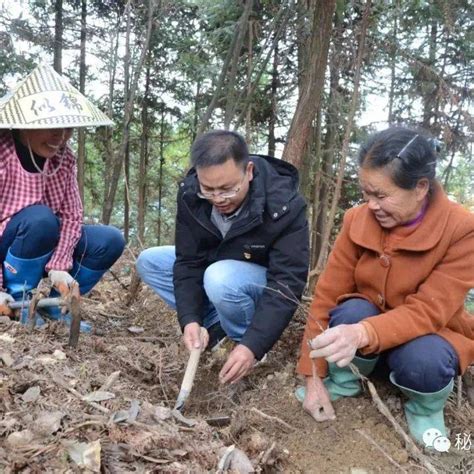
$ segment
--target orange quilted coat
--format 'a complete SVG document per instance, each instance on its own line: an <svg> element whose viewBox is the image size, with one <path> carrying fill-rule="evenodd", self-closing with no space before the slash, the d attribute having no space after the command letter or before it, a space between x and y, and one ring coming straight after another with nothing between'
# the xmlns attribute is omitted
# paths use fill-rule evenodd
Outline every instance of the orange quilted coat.
<svg viewBox="0 0 474 474"><path fill-rule="evenodd" d="M474 287L474 214L448 199L440 185L436 184L427 210L420 224L405 238L390 241L390 232L379 225L366 204L350 209L345 215L342 229L336 241L325 270L319 278L308 316L297 371L303 375L311 375L308 341L328 326L328 311L344 300L351 297L363 297L377 306L381 313L364 320L370 339L369 345L361 350L362 354L379 353L426 334L437 334L450 342L458 354L461 373L474 361L474 317L464 310L464 301L468 290ZM319 377L324 377L328 371L325 359L315 359Z"/></svg>

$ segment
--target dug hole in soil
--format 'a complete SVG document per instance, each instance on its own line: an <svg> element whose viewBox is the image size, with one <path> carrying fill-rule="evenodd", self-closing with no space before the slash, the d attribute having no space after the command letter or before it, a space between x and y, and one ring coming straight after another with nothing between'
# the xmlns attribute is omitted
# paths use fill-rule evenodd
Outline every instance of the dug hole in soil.
<svg viewBox="0 0 474 474"><path fill-rule="evenodd" d="M213 354L202 354L192 392L183 409L186 420L179 420L172 413L188 358L174 314L149 288L143 287L130 305L127 297L134 262L125 255L81 303L84 319L92 322L99 335L81 334L78 348L74 350L67 346L68 330L55 322L29 332L19 324L2 317L0 325L0 473L93 472L111 473L184 472L251 472L275 472L356 473L427 472L420 462L411 458L400 437L376 407L367 391L359 397L334 402L337 420L317 424L303 409L292 393L301 382L295 374L295 364L304 326L304 311L299 310L282 338L259 366L243 381L233 385L219 385L217 375L231 347L225 347ZM474 445L455 446L456 434L470 435L474 424L473 410L463 396L461 410L456 409L455 392L447 403L446 416L452 446L448 453L424 452L438 472L473 472ZM406 432L401 394L385 380L374 380L378 394Z"/></svg>

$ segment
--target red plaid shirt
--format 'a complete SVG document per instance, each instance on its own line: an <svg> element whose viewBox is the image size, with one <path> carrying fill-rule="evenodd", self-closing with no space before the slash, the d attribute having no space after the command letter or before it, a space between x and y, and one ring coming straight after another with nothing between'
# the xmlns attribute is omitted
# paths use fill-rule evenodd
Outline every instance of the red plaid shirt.
<svg viewBox="0 0 474 474"><path fill-rule="evenodd" d="M72 256L76 245L81 235L83 210L77 183L77 172L76 159L69 147L61 164L61 169L55 174L49 177L40 173L30 173L24 170L17 155L13 138L10 131L0 131L0 238L11 218L24 208L31 205L42 204L47 206L61 219L59 242L51 258L46 266L46 270L69 270L73 265ZM52 158L46 160L44 170L46 174L50 174L58 165L61 159L61 152ZM3 275L0 270L0 288L3 287Z"/></svg>

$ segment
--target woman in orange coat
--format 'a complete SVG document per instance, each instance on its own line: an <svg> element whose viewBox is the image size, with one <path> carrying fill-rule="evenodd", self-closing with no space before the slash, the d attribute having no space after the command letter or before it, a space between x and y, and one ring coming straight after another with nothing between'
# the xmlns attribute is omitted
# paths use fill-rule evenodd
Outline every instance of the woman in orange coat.
<svg viewBox="0 0 474 474"><path fill-rule="evenodd" d="M390 370L390 380L408 396L405 411L410 432L417 441L442 450L442 443L447 443L443 412L445 403L453 387L454 376L463 372L474 360L474 318L464 310L464 301L467 293L474 285L474 215L449 199L435 179L436 155L427 139L407 128L390 128L375 135L361 149L359 157L359 178L365 203L348 211L325 270L319 279L309 314L297 370L306 377L306 387L299 388L296 394L303 402L303 407L318 421L333 419L335 415L331 402L343 396L354 396L361 392L360 380L347 365L352 362L366 376L373 370L380 356ZM315 361L318 377L312 378L311 358Z"/></svg>

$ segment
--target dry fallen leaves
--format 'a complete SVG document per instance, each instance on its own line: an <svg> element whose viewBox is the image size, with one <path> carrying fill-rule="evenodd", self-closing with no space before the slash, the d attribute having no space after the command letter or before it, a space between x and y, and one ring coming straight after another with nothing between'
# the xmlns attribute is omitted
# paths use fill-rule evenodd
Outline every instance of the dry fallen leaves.
<svg viewBox="0 0 474 474"><path fill-rule="evenodd" d="M102 391L98 390L100 391L95 391L88 394L83 397L83 400L87 402L99 402L112 399L115 398L115 394L111 392L106 391Z"/></svg>
<svg viewBox="0 0 474 474"><path fill-rule="evenodd" d="M63 443L71 460L75 462L79 467L91 470L93 472L100 472L101 463L100 465L101 447L100 440L95 440L97 441L87 443L72 441L66 441Z"/></svg>
<svg viewBox="0 0 474 474"><path fill-rule="evenodd" d="M29 403L34 402L39 398L40 394L41 391L39 386L34 386L29 388L23 393L23 394L21 398L25 402Z"/></svg>

